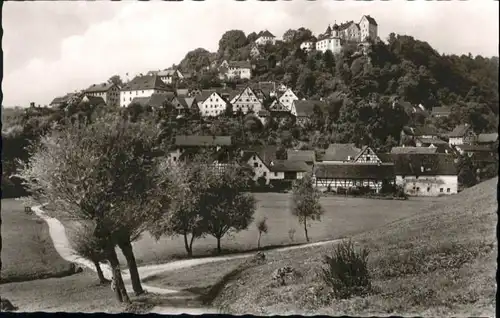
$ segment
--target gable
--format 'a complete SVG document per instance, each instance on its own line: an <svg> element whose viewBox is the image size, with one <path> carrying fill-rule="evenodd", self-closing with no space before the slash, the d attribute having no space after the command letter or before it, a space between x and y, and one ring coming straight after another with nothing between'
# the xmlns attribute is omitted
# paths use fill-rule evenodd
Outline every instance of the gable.
<svg viewBox="0 0 500 318"><path fill-rule="evenodd" d="M355 162L368 161L372 161L381 162L381 160L380 159L370 147L366 146L365 148L361 150L358 155L357 154L354 160Z"/></svg>

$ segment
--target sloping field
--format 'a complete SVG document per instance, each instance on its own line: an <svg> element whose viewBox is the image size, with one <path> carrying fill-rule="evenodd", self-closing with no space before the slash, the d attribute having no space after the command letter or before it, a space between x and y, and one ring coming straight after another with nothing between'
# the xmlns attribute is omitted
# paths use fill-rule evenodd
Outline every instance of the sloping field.
<svg viewBox="0 0 500 318"><path fill-rule="evenodd" d="M357 246L370 249L369 266L375 291L369 296L340 301L329 297L326 289L317 274L321 267L323 255L330 254L333 246L313 248L279 253L267 253L267 264L250 268L228 284L215 300L214 305L229 313L240 314L285 314L366 315L417 315L421 316L442 315L493 316L495 308L497 244L496 240L497 208L497 177L468 189L457 195L445 198L413 216L397 221L375 230L354 236L353 240ZM289 264L301 273L302 277L284 286L274 286L272 279L272 271Z"/></svg>

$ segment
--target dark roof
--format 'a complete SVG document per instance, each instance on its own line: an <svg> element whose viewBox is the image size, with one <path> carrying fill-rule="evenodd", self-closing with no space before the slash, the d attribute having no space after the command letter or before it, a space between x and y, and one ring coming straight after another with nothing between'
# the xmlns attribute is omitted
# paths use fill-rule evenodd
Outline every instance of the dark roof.
<svg viewBox="0 0 500 318"><path fill-rule="evenodd" d="M155 93L148 97L137 97L133 98L130 104L136 103L141 105L144 106L159 107L163 106L163 103L167 101L171 102L175 96L173 92L166 92L162 93Z"/></svg>
<svg viewBox="0 0 500 318"><path fill-rule="evenodd" d="M99 97L87 95L85 96L88 100L90 105L96 106L99 105L106 104L103 98L101 97Z"/></svg>
<svg viewBox="0 0 500 318"><path fill-rule="evenodd" d="M242 160L246 162L247 161L254 155L258 155L263 162L266 166L270 167L271 162L273 162L277 160L276 158L277 146L267 145L269 146L263 146L255 147L251 149L245 150L243 152Z"/></svg>
<svg viewBox="0 0 500 318"><path fill-rule="evenodd" d="M231 136L206 136L190 135L188 136L184 135L179 135L175 137L175 145L180 146L227 146L231 145Z"/></svg>
<svg viewBox="0 0 500 318"><path fill-rule="evenodd" d="M433 154L437 152L437 148L425 147L393 147L391 150L391 154L411 154L409 153L418 154Z"/></svg>
<svg viewBox="0 0 500 318"><path fill-rule="evenodd" d="M251 69L251 63L247 61L229 61L228 64L230 68L246 68Z"/></svg>
<svg viewBox="0 0 500 318"><path fill-rule="evenodd" d="M271 164L270 167L270 171L275 172L308 172L312 170L312 167L307 164L306 162L302 161L277 160Z"/></svg>
<svg viewBox="0 0 500 318"><path fill-rule="evenodd" d="M484 133L478 135L477 140L478 143L493 143L497 141L498 139L498 133Z"/></svg>
<svg viewBox="0 0 500 318"><path fill-rule="evenodd" d="M433 107L432 112L432 114L445 114L449 115L451 112L451 107L445 106L441 106L443 107Z"/></svg>
<svg viewBox="0 0 500 318"><path fill-rule="evenodd" d="M184 100L188 108L191 108L195 106L196 104L196 98L194 97L182 97Z"/></svg>
<svg viewBox="0 0 500 318"><path fill-rule="evenodd" d="M178 96L184 95L188 95L188 91L190 90L186 89L177 89L176 92Z"/></svg>
<svg viewBox="0 0 500 318"><path fill-rule="evenodd" d="M352 142L348 144L330 144L328 148L327 148L322 156L322 161L347 161L350 155L352 161L361 151L361 149L356 147Z"/></svg>
<svg viewBox="0 0 500 318"><path fill-rule="evenodd" d="M456 145L455 147L459 148L464 151L467 152L487 152L496 151L496 149L491 149L493 148L487 145L474 145L464 144L462 145Z"/></svg>
<svg viewBox="0 0 500 318"><path fill-rule="evenodd" d="M470 128L470 126L466 124L462 124L455 127L453 131L448 134L448 137L461 137L465 136L465 135Z"/></svg>
<svg viewBox="0 0 500 318"><path fill-rule="evenodd" d="M295 110L296 108L297 117L307 117L313 114L315 106L318 106L323 112L326 108L326 104L322 101L314 100L294 100Z"/></svg>
<svg viewBox="0 0 500 318"><path fill-rule="evenodd" d="M374 18L368 15L365 15L365 16L369 22L369 23L374 25L376 26L378 25Z"/></svg>
<svg viewBox="0 0 500 318"><path fill-rule="evenodd" d="M153 75L148 75L144 76L138 76L125 85L121 90L123 91L144 90L154 89L161 90L169 90L168 86L157 76Z"/></svg>
<svg viewBox="0 0 500 318"><path fill-rule="evenodd" d="M264 109L262 109L258 111L258 116L261 117L266 117L270 116L270 112Z"/></svg>
<svg viewBox="0 0 500 318"><path fill-rule="evenodd" d="M106 92L114 86L116 85L113 83L102 83L100 84L95 84L86 89L85 92L89 93L92 92Z"/></svg>
<svg viewBox="0 0 500 318"><path fill-rule="evenodd" d="M169 76L173 76L177 74L177 70L171 69L167 69L159 72L156 72L156 75L160 77Z"/></svg>
<svg viewBox="0 0 500 318"><path fill-rule="evenodd" d="M275 37L274 35L267 30L264 31L259 34L259 37Z"/></svg>
<svg viewBox="0 0 500 318"><path fill-rule="evenodd" d="M172 101L172 102L176 108L182 109L186 109L190 108L187 103L185 98L183 97L175 97Z"/></svg>
<svg viewBox="0 0 500 318"><path fill-rule="evenodd" d="M424 144L429 144L440 145L449 144L445 141L437 138L425 138L417 137L417 140Z"/></svg>
<svg viewBox="0 0 500 318"><path fill-rule="evenodd" d="M347 21L349 22L341 23L339 27L338 25L338 30L341 31L346 29L350 26L352 26L350 25L355 23L352 21Z"/></svg>
<svg viewBox="0 0 500 318"><path fill-rule="evenodd" d="M203 102L208 98L214 93L217 92L214 90L204 90L199 93L201 94L196 95L197 99L197 101L202 102Z"/></svg>
<svg viewBox="0 0 500 318"><path fill-rule="evenodd" d="M295 161L314 162L315 160L315 151L313 150L287 150L287 160L290 161Z"/></svg>
<svg viewBox="0 0 500 318"><path fill-rule="evenodd" d="M68 100L67 99L65 96L60 96L62 97L58 97L54 98L50 104L53 104L62 103Z"/></svg>
<svg viewBox="0 0 500 318"><path fill-rule="evenodd" d="M390 154L395 166L395 174L404 176L409 175L424 176L447 175L457 175L457 168L454 161L454 156L450 154L434 153L436 154Z"/></svg>
<svg viewBox="0 0 500 318"><path fill-rule="evenodd" d="M390 163L375 164L371 163L344 163L326 164L320 163L316 165L314 170L316 178L341 179L375 179L379 180L384 179L393 179L395 176L394 165Z"/></svg>
<svg viewBox="0 0 500 318"><path fill-rule="evenodd" d="M431 136L438 136L439 134L437 130L434 127L430 126L419 126L413 127L405 126L404 125L403 130L407 135L418 136L430 135Z"/></svg>
<svg viewBox="0 0 500 318"><path fill-rule="evenodd" d="M284 112L284 111L288 112L288 108L286 107L281 103L277 100L274 100L270 106L269 107L270 111L275 112Z"/></svg>

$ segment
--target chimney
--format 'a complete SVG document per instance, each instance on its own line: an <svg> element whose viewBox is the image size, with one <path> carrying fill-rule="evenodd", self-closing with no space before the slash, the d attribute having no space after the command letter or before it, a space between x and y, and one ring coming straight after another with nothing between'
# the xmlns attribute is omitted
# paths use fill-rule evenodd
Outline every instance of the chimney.
<svg viewBox="0 0 500 318"><path fill-rule="evenodd" d="M35 107L35 102L30 102L30 107Z"/></svg>

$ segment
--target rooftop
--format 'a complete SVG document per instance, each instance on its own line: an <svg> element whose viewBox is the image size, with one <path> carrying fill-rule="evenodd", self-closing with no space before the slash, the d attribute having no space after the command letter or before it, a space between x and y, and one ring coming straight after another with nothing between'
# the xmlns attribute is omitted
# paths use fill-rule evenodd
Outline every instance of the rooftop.
<svg viewBox="0 0 500 318"><path fill-rule="evenodd" d="M162 81L161 81L159 77L154 75L148 75L144 76L137 76L123 87L122 91L148 90L152 90L151 89L167 91L170 90L168 86Z"/></svg>

